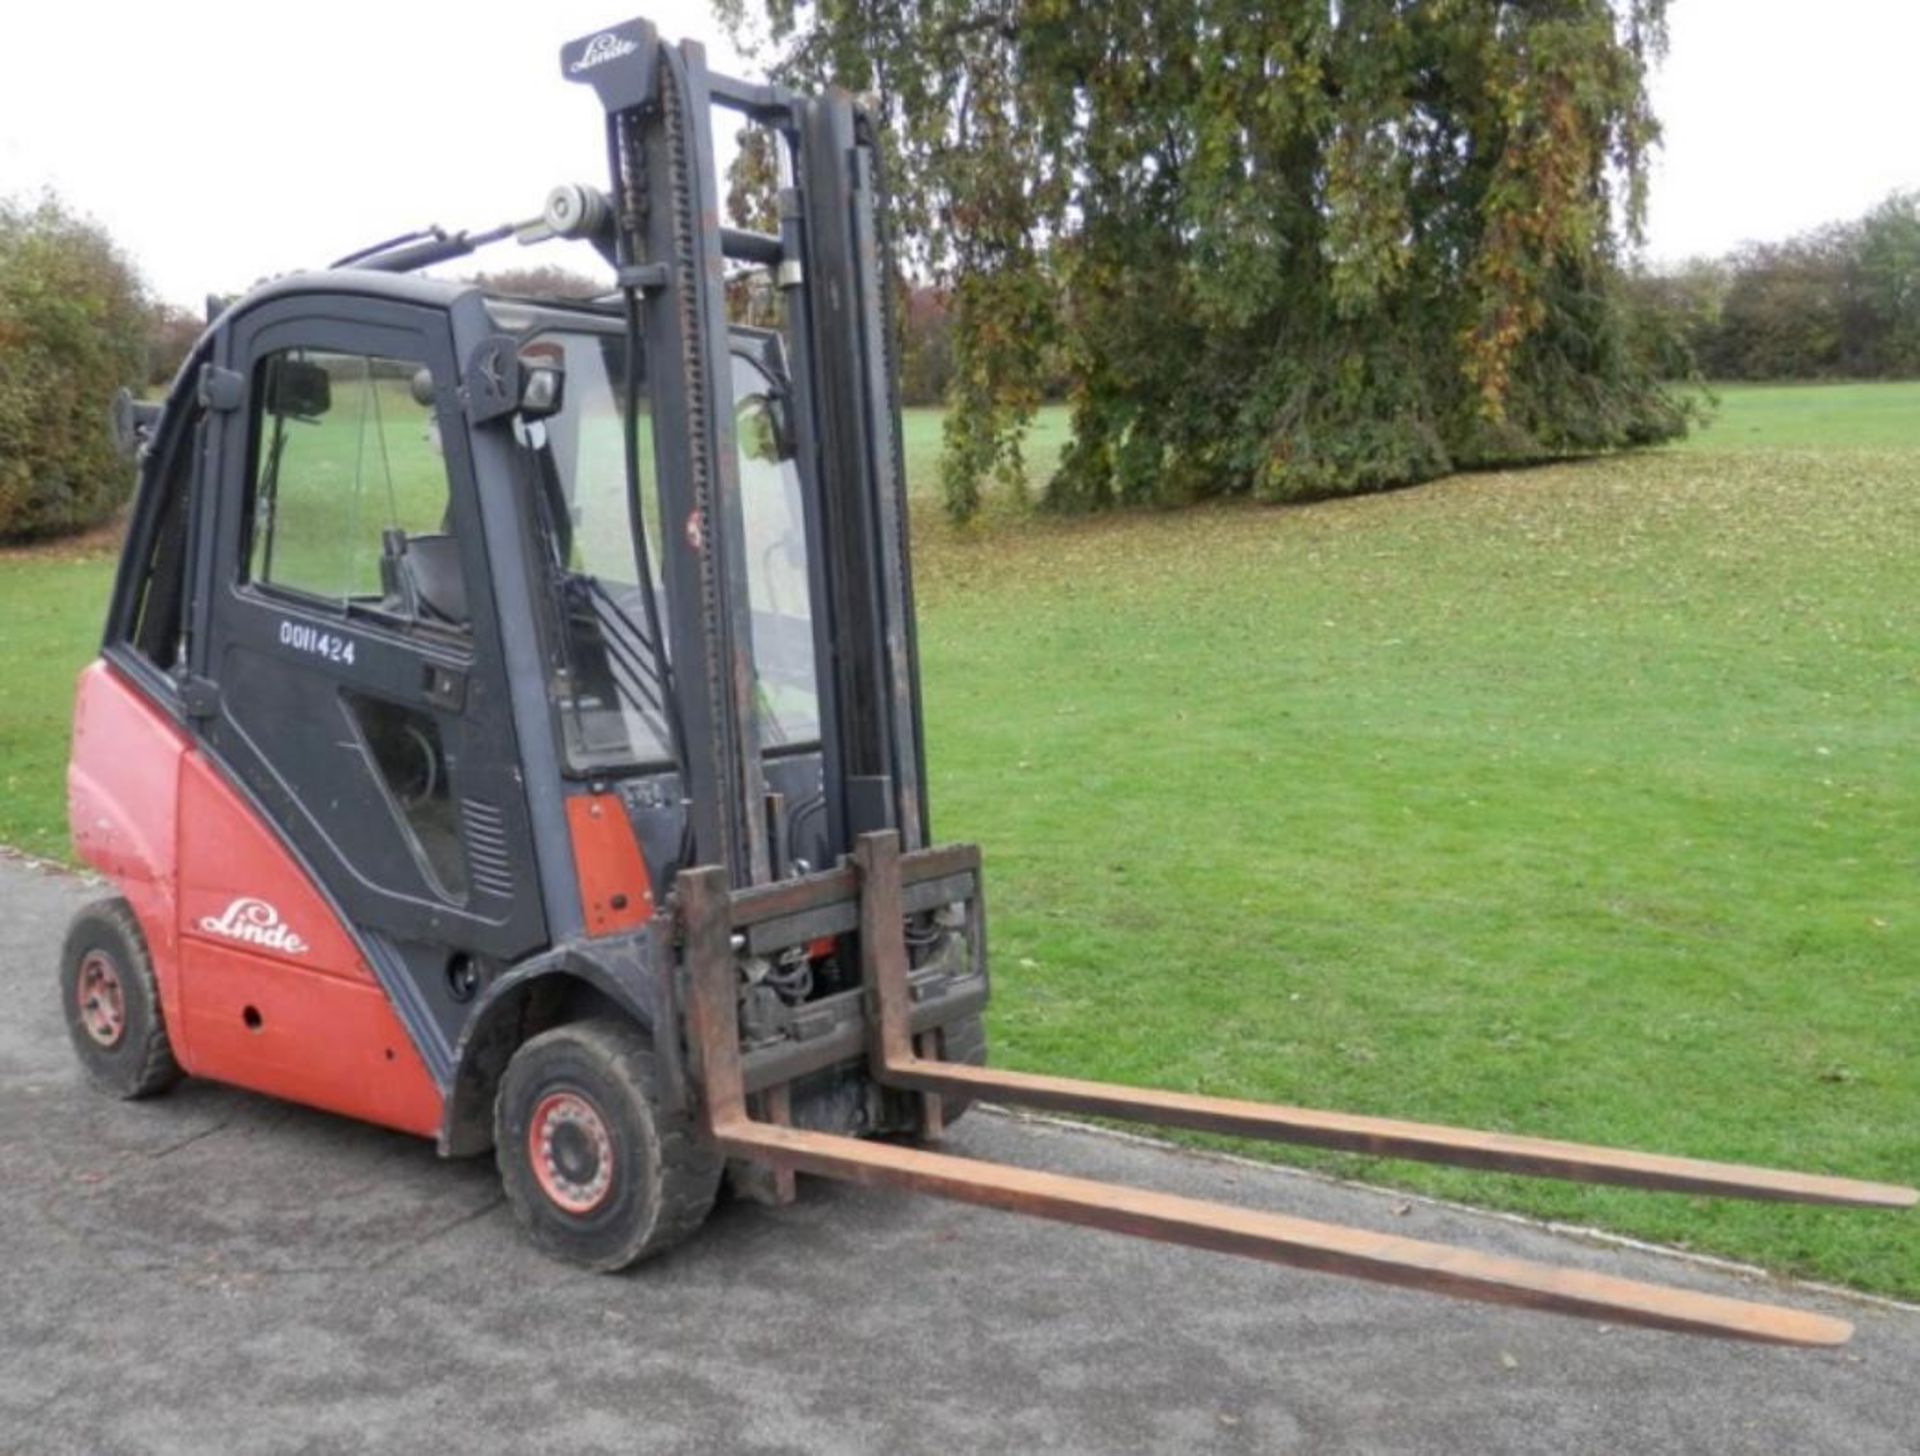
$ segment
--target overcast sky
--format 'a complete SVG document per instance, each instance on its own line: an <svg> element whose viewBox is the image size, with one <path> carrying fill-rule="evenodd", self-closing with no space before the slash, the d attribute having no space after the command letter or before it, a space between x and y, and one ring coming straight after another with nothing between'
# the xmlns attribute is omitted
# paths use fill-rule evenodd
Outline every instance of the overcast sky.
<svg viewBox="0 0 1920 1456"><path fill-rule="evenodd" d="M1658 260L1721 252L1743 241L1782 238L1822 223L1857 217L1894 189L1920 189L1920 0L1671 0L1671 52L1654 85L1654 103L1667 137L1652 176L1648 252Z"/></svg>
<svg viewBox="0 0 1920 1456"><path fill-rule="evenodd" d="M322 1L304 6L176 0L115 7L68 0L16 0L0 23L0 195L53 186L112 230L163 296L195 307L207 291L234 291L258 277L325 262L357 246L429 221L452 227L487 225L531 214L555 181L605 179L598 108L588 88L561 83L557 46L637 8L671 36L704 38L716 66L740 70L703 0ZM1673 0L1671 55L1655 86L1668 141L1655 169L1648 252L1663 260L1710 252L1859 214L1895 187L1920 188L1920 0ZM484 254L486 264L558 260L551 246L523 255L510 245Z"/></svg>

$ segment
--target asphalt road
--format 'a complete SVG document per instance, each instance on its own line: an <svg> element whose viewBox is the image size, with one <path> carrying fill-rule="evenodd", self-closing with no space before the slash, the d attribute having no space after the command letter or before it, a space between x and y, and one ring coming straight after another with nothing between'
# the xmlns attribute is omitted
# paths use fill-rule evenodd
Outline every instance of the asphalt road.
<svg viewBox="0 0 1920 1456"><path fill-rule="evenodd" d="M1841 1314L1859 1326L1852 1346L1825 1354L1731 1345L1421 1296L924 1200L803 1181L801 1202L782 1211L727 1204L694 1243L628 1277L589 1276L548 1262L519 1242L487 1161L442 1164L425 1143L212 1085L189 1083L153 1103L117 1105L83 1086L60 1025L52 977L66 916L96 888L0 860L0 1452L429 1451L833 1451L1786 1452L1911 1453L1920 1448L1920 1315L1750 1282L1696 1265L1305 1178L991 1115L972 1116L951 1135L955 1150L1748 1297L1769 1297Z"/></svg>

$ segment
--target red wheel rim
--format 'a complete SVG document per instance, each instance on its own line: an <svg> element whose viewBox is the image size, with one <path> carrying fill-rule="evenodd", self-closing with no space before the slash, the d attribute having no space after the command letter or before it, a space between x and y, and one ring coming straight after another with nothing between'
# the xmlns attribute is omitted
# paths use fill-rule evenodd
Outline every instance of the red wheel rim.
<svg viewBox="0 0 1920 1456"><path fill-rule="evenodd" d="M614 1161L612 1142L605 1122L591 1102L573 1091L559 1091L543 1096L534 1109L528 1131L528 1157L538 1185L549 1200L565 1212L576 1215L588 1214L605 1202L612 1188Z"/></svg>
<svg viewBox="0 0 1920 1456"><path fill-rule="evenodd" d="M100 1046L110 1048L118 1044L125 1031L125 1000L123 987L113 960L103 951L95 950L88 953L81 962L77 982L77 998L80 1020L89 1037Z"/></svg>

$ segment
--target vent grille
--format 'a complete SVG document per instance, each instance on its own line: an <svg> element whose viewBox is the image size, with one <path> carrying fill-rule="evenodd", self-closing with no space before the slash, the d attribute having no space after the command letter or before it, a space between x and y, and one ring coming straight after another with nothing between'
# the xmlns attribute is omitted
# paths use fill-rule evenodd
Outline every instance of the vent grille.
<svg viewBox="0 0 1920 1456"><path fill-rule="evenodd" d="M472 883L475 888L485 893L504 898L512 896L514 882L508 848L504 815L498 807L466 797L461 803Z"/></svg>

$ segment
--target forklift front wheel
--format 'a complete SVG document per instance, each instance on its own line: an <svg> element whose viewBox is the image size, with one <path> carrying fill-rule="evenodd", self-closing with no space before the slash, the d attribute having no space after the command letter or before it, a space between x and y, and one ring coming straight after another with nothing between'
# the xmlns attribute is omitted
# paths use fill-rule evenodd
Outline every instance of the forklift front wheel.
<svg viewBox="0 0 1920 1456"><path fill-rule="evenodd" d="M982 1018L978 1014L961 1018L948 1024L940 1031L940 1055L942 1060L977 1066L985 1065L987 1058L986 1034ZM942 1096L943 1124L949 1128L972 1107L972 1098Z"/></svg>
<svg viewBox="0 0 1920 1456"><path fill-rule="evenodd" d="M530 1039L515 1053L502 1079L495 1107L495 1152L508 1202L535 1243L551 1255L600 1271L616 1271L668 1249L698 1229L713 1205L725 1162L686 1118L670 1118L660 1106L655 1062L650 1040L637 1026L614 1019L595 1019L563 1025Z"/></svg>
<svg viewBox="0 0 1920 1456"><path fill-rule="evenodd" d="M79 1060L95 1084L118 1099L136 1099L165 1091L181 1078L164 1023L152 966L138 921L125 900L112 896L83 907L72 920L62 954L60 984L66 1023Z"/></svg>

